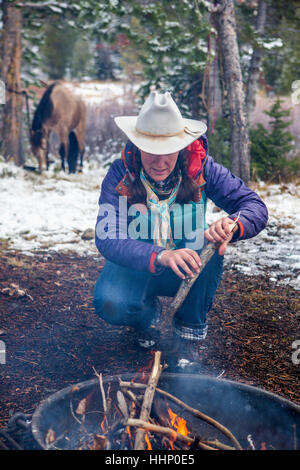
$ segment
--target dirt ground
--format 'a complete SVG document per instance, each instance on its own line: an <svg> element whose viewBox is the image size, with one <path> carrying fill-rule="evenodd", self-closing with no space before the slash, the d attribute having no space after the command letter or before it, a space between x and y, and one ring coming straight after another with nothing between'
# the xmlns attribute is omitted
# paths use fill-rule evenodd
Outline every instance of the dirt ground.
<svg viewBox="0 0 300 470"><path fill-rule="evenodd" d="M53 393L71 384L94 378L93 367L104 375L112 375L130 371L135 372L148 365L151 354L136 349L132 336L127 328L108 325L94 314L92 303L93 287L105 261L100 257L80 257L74 254L44 253L28 256L19 253L0 254L0 339L6 346L6 364L0 364L1 389L0 428L5 426L10 416L18 411L32 413L41 401ZM225 271L212 309L208 317L209 331L203 352L203 373L246 383L265 389L300 404L299 385L299 366L292 362L292 343L300 338L299 328L300 306L299 292L284 286L277 287L266 277L248 277L235 271ZM167 319L168 299L164 299L164 319L162 325L162 337L167 339L170 332Z"/></svg>

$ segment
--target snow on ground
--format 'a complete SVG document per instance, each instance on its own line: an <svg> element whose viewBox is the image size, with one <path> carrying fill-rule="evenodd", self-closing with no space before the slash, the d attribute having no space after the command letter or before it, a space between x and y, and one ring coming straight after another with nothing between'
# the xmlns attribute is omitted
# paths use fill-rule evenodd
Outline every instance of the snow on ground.
<svg viewBox="0 0 300 470"><path fill-rule="evenodd" d="M90 163L86 162L82 173L70 175L54 168L41 175L27 172L11 163L0 160L0 242L10 250L21 250L24 254L33 255L39 250L48 253L52 251L74 251L81 255L97 255L93 237L86 240L81 239L84 232L89 229L93 230L98 210L98 200L102 180L107 170L95 162ZM284 283L300 290L300 188L292 184L266 186L262 184L256 189L265 202L269 210L269 223L266 229L253 239L240 242L230 246L227 251L225 257L226 266L250 275L267 274L275 282ZM208 205L208 223L224 215L223 212L214 212L213 204Z"/></svg>
<svg viewBox="0 0 300 470"><path fill-rule="evenodd" d="M82 241L81 236L85 230L94 228L98 209L97 205L101 182L106 171L94 163L86 164L84 172L70 175L61 171L57 172L49 170L42 175L38 175L34 173L29 173L22 169L16 168L13 164L0 162L0 191L1 195L0 240L9 239L9 248L23 251L28 254L40 249L61 250L73 250L81 254L96 253L93 241Z"/></svg>
<svg viewBox="0 0 300 470"><path fill-rule="evenodd" d="M273 185L265 186L263 183L254 189L261 197L267 206L269 213L269 219L267 227L259 234L254 238L229 245L225 255L226 265L231 268L236 269L246 274L252 275L267 274L271 280L277 283L289 285L300 290L300 235L299 231L300 221L300 188L291 183L286 185ZM222 212L213 212L213 205L211 204L208 219L209 223L226 214Z"/></svg>
<svg viewBox="0 0 300 470"><path fill-rule="evenodd" d="M106 81L102 82L94 81L88 82L65 82L65 85L76 94L82 97L82 98L86 103L87 105L92 104L99 104L105 101L115 100L121 103L123 103L125 97L132 93L137 87L137 85L131 84L127 84L124 82L112 82Z"/></svg>

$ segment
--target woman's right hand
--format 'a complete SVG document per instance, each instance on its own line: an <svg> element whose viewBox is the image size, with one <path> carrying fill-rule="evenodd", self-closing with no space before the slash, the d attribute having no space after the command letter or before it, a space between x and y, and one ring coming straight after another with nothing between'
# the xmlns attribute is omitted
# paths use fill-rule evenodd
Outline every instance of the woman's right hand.
<svg viewBox="0 0 300 470"><path fill-rule="evenodd" d="M160 260L161 265L171 268L180 278L185 279L188 277L192 277L200 271L201 261L200 257L197 252L191 249L187 248L181 248L183 249L171 250L167 250L163 251ZM179 266L186 274L186 275L180 271Z"/></svg>

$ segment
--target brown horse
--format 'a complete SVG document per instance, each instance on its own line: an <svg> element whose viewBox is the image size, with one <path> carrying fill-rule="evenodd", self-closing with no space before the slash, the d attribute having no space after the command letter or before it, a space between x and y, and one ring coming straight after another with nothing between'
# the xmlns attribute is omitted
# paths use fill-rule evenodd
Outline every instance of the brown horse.
<svg viewBox="0 0 300 470"><path fill-rule="evenodd" d="M52 130L58 135L61 144L59 151L62 163L62 169L65 170L64 160L66 155L68 163L69 173L75 173L76 171L78 152L80 153L80 166L82 169L82 164L84 152L84 145L86 122L86 107L82 100L71 92L66 86L59 82L53 82L47 89L42 97L36 110L33 118L30 135L32 150L38 161L40 171L48 169L49 163L48 161L49 137Z"/></svg>

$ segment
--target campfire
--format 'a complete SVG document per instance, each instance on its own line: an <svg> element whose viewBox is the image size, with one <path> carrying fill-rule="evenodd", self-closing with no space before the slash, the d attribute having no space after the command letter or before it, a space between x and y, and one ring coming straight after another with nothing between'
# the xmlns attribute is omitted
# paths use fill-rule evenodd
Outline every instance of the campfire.
<svg viewBox="0 0 300 470"><path fill-rule="evenodd" d="M61 449L68 448L71 442L76 440L76 449L81 450L225 450L244 450L237 438L230 429L220 422L186 403L176 396L159 387L159 381L165 368L161 363L161 354L158 350L153 357L153 362L150 374L138 373L129 380L123 380L120 376L117 380L104 382L101 375L95 369L98 385L98 391L94 387L86 396L74 399L79 386L73 386L69 393L69 406L70 410L68 421L63 423L63 428L54 429L48 428L44 436L45 448L50 449ZM266 449L266 444L262 440L256 448L250 433L247 437L247 448L261 450ZM76 431L76 439L74 439L74 431L70 432L70 420L77 422ZM95 400L98 400L98 406L95 410Z"/></svg>

